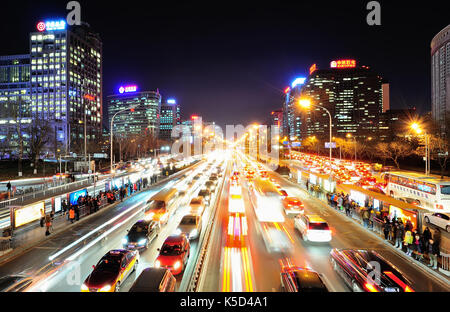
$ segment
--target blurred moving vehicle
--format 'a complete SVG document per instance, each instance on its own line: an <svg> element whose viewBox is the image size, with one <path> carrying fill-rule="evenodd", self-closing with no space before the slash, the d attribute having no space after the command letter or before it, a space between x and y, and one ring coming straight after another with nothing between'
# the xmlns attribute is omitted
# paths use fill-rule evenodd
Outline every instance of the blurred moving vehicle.
<svg viewBox="0 0 450 312"><path fill-rule="evenodd" d="M33 280L31 277L28 277L24 275L8 275L0 278L0 292L21 292L25 290L28 286L32 284Z"/></svg>
<svg viewBox="0 0 450 312"><path fill-rule="evenodd" d="M130 273L136 270L139 259L139 253L135 250L127 250L120 249L116 250L112 250L105 254L95 266L93 266L93 270L85 280L81 287L81 292L119 292L121 283L130 275Z"/></svg>
<svg viewBox="0 0 450 312"><path fill-rule="evenodd" d="M203 197L196 197L192 199L189 205L190 209L190 212L188 213L195 214L200 215L200 217L203 213L205 208L205 205Z"/></svg>
<svg viewBox="0 0 450 312"><path fill-rule="evenodd" d="M294 220L294 224L295 228L299 231L304 241L321 242L327 242L331 241L332 237L331 231L326 221L317 215L297 215Z"/></svg>
<svg viewBox="0 0 450 312"><path fill-rule="evenodd" d="M282 202L283 204L284 210L286 214L303 214L304 212L304 206L303 204L298 198L294 197L285 197Z"/></svg>
<svg viewBox="0 0 450 312"><path fill-rule="evenodd" d="M189 258L190 252L190 244L188 238L183 234L178 235L172 235L167 238L160 249L158 247L159 254L155 262L155 268L165 268L170 270L173 275L178 275L184 270Z"/></svg>
<svg viewBox="0 0 450 312"><path fill-rule="evenodd" d="M329 292L323 281L320 274L312 270L306 268L296 267L288 266L290 267L283 267L280 274L281 278L281 285L284 291L291 292Z"/></svg>
<svg viewBox="0 0 450 312"><path fill-rule="evenodd" d="M150 267L143 270L139 276L135 281L129 290L129 292L176 292L176 279L168 269Z"/></svg>
<svg viewBox="0 0 450 312"><path fill-rule="evenodd" d="M449 214L441 213L425 213L424 215L424 219L427 223L435 225L445 230L450 233L450 216Z"/></svg>
<svg viewBox="0 0 450 312"><path fill-rule="evenodd" d="M200 190L197 196L200 197L202 197L206 205L209 205L210 203L211 198L211 194L209 190L207 189L202 189L204 190Z"/></svg>
<svg viewBox="0 0 450 312"><path fill-rule="evenodd" d="M176 201L178 197L178 190L175 188L171 188L167 189L164 189L154 195L147 201L147 205L145 211L145 219L150 220L157 221L163 224L167 223L168 220L173 210L173 205Z"/></svg>
<svg viewBox="0 0 450 312"><path fill-rule="evenodd" d="M190 240L198 238L201 232L202 228L202 221L201 216L194 214L186 214L188 215L184 215L179 224L175 232L175 234L179 235L181 234L185 234Z"/></svg>
<svg viewBox="0 0 450 312"><path fill-rule="evenodd" d="M334 249L333 248L330 254L332 265L334 269L343 279L348 286L355 292L415 292L411 287L411 282L392 264L376 252L371 250ZM379 272L378 277L377 276L376 272Z"/></svg>
<svg viewBox="0 0 450 312"><path fill-rule="evenodd" d="M135 249L148 248L149 244L156 238L160 231L160 225L158 222L154 221L139 220L134 224L128 232L126 236L122 240L122 244L124 249Z"/></svg>

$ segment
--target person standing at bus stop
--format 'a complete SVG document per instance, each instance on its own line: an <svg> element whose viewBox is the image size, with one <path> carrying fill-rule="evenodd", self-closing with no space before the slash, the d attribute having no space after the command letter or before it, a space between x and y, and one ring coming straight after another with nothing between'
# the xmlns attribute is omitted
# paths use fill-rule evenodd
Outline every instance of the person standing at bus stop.
<svg viewBox="0 0 450 312"><path fill-rule="evenodd" d="M75 210L73 206L71 204L69 211L69 219L71 223L73 223L75 218Z"/></svg>

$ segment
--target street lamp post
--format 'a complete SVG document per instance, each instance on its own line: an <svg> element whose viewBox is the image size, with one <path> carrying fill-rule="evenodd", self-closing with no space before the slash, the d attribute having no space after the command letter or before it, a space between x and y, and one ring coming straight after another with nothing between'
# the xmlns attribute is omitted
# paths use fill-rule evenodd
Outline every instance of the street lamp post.
<svg viewBox="0 0 450 312"><path fill-rule="evenodd" d="M422 134L420 133L424 132L425 140L425 173L427 176L430 172L430 165L429 148L428 143L429 145L427 132L423 130L417 122L415 122L410 125L410 127L418 134Z"/></svg>
<svg viewBox="0 0 450 312"><path fill-rule="evenodd" d="M299 103L302 107L307 108L311 106L313 106L321 108L326 111L329 117L329 156L330 176L330 180L331 182L332 170L332 123L332 119L331 114L328 109L322 106L317 104L313 104L309 99L300 99Z"/></svg>
<svg viewBox="0 0 450 312"><path fill-rule="evenodd" d="M356 137L351 135L349 132L346 136L346 137L350 138L351 136L354 140L354 144L355 158L355 163L357 160L357 154L356 143L357 145L356 141Z"/></svg>
<svg viewBox="0 0 450 312"><path fill-rule="evenodd" d="M115 113L111 119L110 128L110 165L111 175L113 172L113 121L116 116L117 115L122 112L127 111L127 110L136 108L140 104L136 104L124 109L119 111Z"/></svg>

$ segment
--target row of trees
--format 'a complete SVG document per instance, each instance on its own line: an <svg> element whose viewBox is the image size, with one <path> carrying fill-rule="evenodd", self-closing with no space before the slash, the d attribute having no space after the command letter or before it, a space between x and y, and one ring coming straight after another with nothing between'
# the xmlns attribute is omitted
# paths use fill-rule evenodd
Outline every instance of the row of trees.
<svg viewBox="0 0 450 312"><path fill-rule="evenodd" d="M392 161L398 169L400 166L400 161L409 158L418 157L422 158L426 155L425 151L426 147L424 132L420 134L409 132L405 132L397 135L388 140L382 141L377 138L371 138L363 140L355 140L352 138L333 138L336 143L336 147L333 151L333 157L349 159L354 159L356 154L357 159L361 159L371 161L380 161L386 164L386 161ZM449 154L450 146L450 122L445 131L440 131L437 125L432 122L428 122L422 126L428 130L427 135L429 153L431 161L435 164L439 165L442 177L446 171L450 156ZM324 148L324 143L329 141L326 139L318 139L313 137L302 140L302 150L313 153L318 153L324 155L328 155L328 149Z"/></svg>

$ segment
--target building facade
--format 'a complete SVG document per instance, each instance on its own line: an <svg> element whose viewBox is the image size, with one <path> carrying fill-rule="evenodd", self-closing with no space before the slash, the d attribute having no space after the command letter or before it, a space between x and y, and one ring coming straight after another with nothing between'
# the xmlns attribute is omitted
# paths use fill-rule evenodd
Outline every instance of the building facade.
<svg viewBox="0 0 450 312"><path fill-rule="evenodd" d="M44 120L49 122L55 136L55 143L53 147L56 155L58 150L67 154L73 151L83 154L85 133L88 141L94 142L102 137L102 95L102 43L98 34L94 33L86 22L81 25L67 26L64 20L40 22L37 25L37 31L30 33L30 44L31 76L30 90L32 105L31 111L34 119Z"/></svg>
<svg viewBox="0 0 450 312"><path fill-rule="evenodd" d="M17 156L19 148L19 132L23 138L28 135L21 130L31 123L31 116L30 112L31 108L30 87L30 54L22 54L16 55L0 56L0 158L9 158ZM25 149L28 141L24 140L24 147Z"/></svg>
<svg viewBox="0 0 450 312"><path fill-rule="evenodd" d="M268 126L270 126L275 125L279 127L280 130L280 132L283 124L283 110L281 109L273 111L272 110L270 117L270 122Z"/></svg>
<svg viewBox="0 0 450 312"><path fill-rule="evenodd" d="M383 110L383 82L382 77L365 66L356 67L356 60L331 61L330 68L324 69L317 69L311 73L301 91L301 97L309 98L313 104L322 106L328 110L332 116L333 136L343 137L349 133L358 138L366 138L375 136L378 130L379 122L379 117ZM329 117L324 109L312 106L310 110L303 110L301 114L302 118L301 132L303 138L315 135L327 140L329 135Z"/></svg>
<svg viewBox="0 0 450 312"><path fill-rule="evenodd" d="M433 38L431 42L431 85L432 107L432 117L438 124L442 134L449 130L445 127L449 120L450 116L448 115L450 111L450 25L448 25Z"/></svg>
<svg viewBox="0 0 450 312"><path fill-rule="evenodd" d="M391 109L384 112L380 115L379 122L379 130L376 139L383 141L390 141L394 139L399 136L404 136L408 134L411 121L414 120L418 120L419 117L415 108L410 109Z"/></svg>
<svg viewBox="0 0 450 312"><path fill-rule="evenodd" d="M170 141L172 140L171 134L174 127L181 124L181 117L180 106L176 102L176 100L172 99L167 99L165 103L161 104L161 108L159 128L159 138L163 140Z"/></svg>
<svg viewBox="0 0 450 312"><path fill-rule="evenodd" d="M107 96L108 112L109 125L113 116L117 113L119 113L114 117L113 128L114 136L125 138L135 135L150 135L157 138L159 135L161 103L161 96L159 92L151 91L139 91L135 88L131 89L132 91L122 91L127 88L121 87L119 93ZM134 109L125 111L121 113L118 112L134 105L138 105Z"/></svg>
<svg viewBox="0 0 450 312"><path fill-rule="evenodd" d="M282 109L282 122L283 127L282 134L290 139L291 141L300 140L302 137L301 129L302 123L301 117L298 111L297 103L300 97L302 88L306 80L307 79L303 77L299 77L294 80L291 85L284 90L285 96L284 103Z"/></svg>

